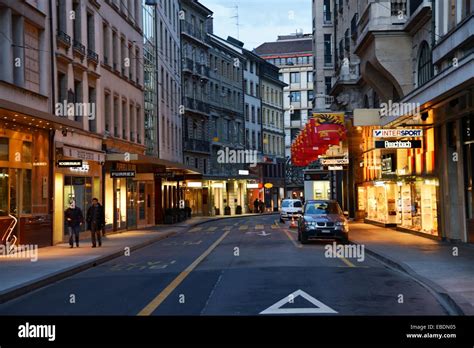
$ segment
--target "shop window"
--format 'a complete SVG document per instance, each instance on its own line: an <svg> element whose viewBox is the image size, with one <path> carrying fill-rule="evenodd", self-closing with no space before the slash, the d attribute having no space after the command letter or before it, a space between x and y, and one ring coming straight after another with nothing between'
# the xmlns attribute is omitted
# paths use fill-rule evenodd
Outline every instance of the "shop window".
<svg viewBox="0 0 474 348"><path fill-rule="evenodd" d="M3 161L9 161L9 139L7 138L0 138L0 160Z"/></svg>
<svg viewBox="0 0 474 348"><path fill-rule="evenodd" d="M21 213L24 214L31 214L32 212L32 196L31 198L32 190L32 171L30 170L23 170L23 181L22 196Z"/></svg>
<svg viewBox="0 0 474 348"><path fill-rule="evenodd" d="M8 169L6 168L0 168L0 216L7 216L8 214Z"/></svg>

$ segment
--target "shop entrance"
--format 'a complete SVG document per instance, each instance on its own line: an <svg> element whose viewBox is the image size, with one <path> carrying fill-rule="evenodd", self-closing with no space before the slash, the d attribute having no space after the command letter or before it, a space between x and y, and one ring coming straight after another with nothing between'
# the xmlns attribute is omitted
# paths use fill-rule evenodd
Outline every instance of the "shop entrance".
<svg viewBox="0 0 474 348"><path fill-rule="evenodd" d="M92 186L92 177L74 176L65 176L64 179L63 212L69 207L72 200L75 200L76 207L80 208L82 212L85 220L86 216L87 210L91 203L93 197ZM81 232L86 230L86 224L84 223L81 227ZM64 224L63 234L67 234L68 230Z"/></svg>

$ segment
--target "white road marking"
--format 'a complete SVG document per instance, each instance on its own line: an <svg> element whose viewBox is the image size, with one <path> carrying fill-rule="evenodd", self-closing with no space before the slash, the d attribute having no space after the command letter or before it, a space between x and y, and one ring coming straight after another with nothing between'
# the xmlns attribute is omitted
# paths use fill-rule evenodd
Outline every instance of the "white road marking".
<svg viewBox="0 0 474 348"><path fill-rule="evenodd" d="M338 312L316 299L300 289L287 296L258 314L321 314L330 313L334 314ZM305 308L279 308L288 303L292 300L296 299L297 296L300 296L317 307Z"/></svg>
<svg viewBox="0 0 474 348"><path fill-rule="evenodd" d="M272 234L270 233L267 234L265 231L261 231L263 232L257 235L262 236L268 236Z"/></svg>

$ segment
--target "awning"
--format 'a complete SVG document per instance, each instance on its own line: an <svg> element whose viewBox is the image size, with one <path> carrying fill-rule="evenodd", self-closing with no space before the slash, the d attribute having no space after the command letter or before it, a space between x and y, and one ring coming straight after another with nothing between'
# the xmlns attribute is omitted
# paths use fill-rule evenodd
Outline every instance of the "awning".
<svg viewBox="0 0 474 348"><path fill-rule="evenodd" d="M116 153L107 153L105 159L109 162L125 162L133 164L148 164L166 167L166 171L171 172L179 172L185 174L201 174L197 169L189 167L181 163L174 162L146 155L140 154Z"/></svg>

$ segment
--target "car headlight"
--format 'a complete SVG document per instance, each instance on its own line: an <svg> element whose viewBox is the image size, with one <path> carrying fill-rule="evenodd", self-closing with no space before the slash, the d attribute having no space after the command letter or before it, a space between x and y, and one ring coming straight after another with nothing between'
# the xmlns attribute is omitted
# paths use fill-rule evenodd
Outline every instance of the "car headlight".
<svg viewBox="0 0 474 348"><path fill-rule="evenodd" d="M316 222L306 221L305 220L305 225L308 226L316 226Z"/></svg>
<svg viewBox="0 0 474 348"><path fill-rule="evenodd" d="M348 225L347 221L343 221L341 222L336 222L336 226L342 226L347 227Z"/></svg>

